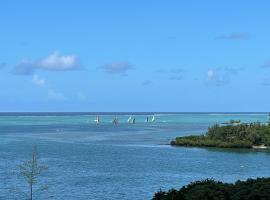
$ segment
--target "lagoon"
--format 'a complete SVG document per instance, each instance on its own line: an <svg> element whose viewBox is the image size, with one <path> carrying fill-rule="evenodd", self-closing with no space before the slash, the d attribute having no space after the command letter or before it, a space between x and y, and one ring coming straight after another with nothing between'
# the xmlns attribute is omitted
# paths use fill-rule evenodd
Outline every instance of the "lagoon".
<svg viewBox="0 0 270 200"><path fill-rule="evenodd" d="M239 150L230 149L173 147L169 145L171 139L180 136L204 133L210 125L228 121L232 119L244 122L266 122L268 118L268 113L155 113L156 121L152 123L145 123L146 116L152 116L152 113L100 113L101 124L95 124L96 113L2 113L0 117L0 199L16 199L10 195L10 187L15 185L23 190L25 183L14 175L20 163L26 159L34 144L38 147L41 162L49 166L49 170L41 179L49 185L49 191L53 198L58 200L63 199L69 200L74 199L121 199L125 200L132 199L144 200L151 199L154 193L161 188L166 190L173 187L178 188L192 181L208 178L229 182L233 182L238 179L242 180L252 177L270 176L270 151L257 149ZM136 124L127 124L126 120L133 115L136 119ZM115 127L110 121L117 115L120 123Z"/></svg>

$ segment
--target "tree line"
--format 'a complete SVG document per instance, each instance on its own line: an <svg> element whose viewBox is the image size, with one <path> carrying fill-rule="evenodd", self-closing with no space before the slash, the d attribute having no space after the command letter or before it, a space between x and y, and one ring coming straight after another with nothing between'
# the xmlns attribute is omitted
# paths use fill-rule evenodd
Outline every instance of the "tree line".
<svg viewBox="0 0 270 200"><path fill-rule="evenodd" d="M207 134L199 135L194 135L182 137L178 137L170 143L172 145L185 146L198 146L211 147L234 148L251 148L254 146L258 146L262 145L266 147L270 147L270 124L251 123L249 124L225 125L220 125L216 124L208 128Z"/></svg>

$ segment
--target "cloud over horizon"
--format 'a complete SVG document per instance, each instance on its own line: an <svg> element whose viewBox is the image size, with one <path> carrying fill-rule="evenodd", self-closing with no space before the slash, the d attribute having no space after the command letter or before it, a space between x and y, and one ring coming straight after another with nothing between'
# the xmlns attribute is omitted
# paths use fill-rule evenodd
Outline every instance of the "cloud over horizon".
<svg viewBox="0 0 270 200"><path fill-rule="evenodd" d="M53 100L60 101L67 100L67 98L63 95L64 94L58 91L55 91L55 90L49 87L48 86L46 83L45 79L41 78L39 75L35 74L34 73L32 80L33 83L37 86L38 86L47 92L47 96L48 100Z"/></svg>
<svg viewBox="0 0 270 200"><path fill-rule="evenodd" d="M56 51L46 57L39 59L36 60L24 59L16 65L13 71L14 74L23 75L31 75L37 70L59 71L68 71L75 70L79 69L80 66L78 57L74 55L62 55L58 52Z"/></svg>
<svg viewBox="0 0 270 200"><path fill-rule="evenodd" d="M131 70L132 70L136 69L129 63L127 62L116 62L112 63L106 64L100 67L105 73L110 74L114 74L127 75L127 72Z"/></svg>
<svg viewBox="0 0 270 200"><path fill-rule="evenodd" d="M229 35L224 35L218 36L214 39L221 40L245 40L250 38L250 34L247 32L239 32L237 33L233 33Z"/></svg>
<svg viewBox="0 0 270 200"><path fill-rule="evenodd" d="M205 84L209 86L220 86L228 84L230 81L232 76L237 75L239 72L244 70L244 68L234 68L226 67L224 68L210 69L207 71L207 75L206 79Z"/></svg>

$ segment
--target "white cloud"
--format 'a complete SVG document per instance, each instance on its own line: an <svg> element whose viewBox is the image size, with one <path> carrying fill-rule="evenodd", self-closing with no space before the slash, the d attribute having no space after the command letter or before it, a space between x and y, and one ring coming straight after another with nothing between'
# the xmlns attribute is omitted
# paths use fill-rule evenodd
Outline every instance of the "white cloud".
<svg viewBox="0 0 270 200"><path fill-rule="evenodd" d="M48 98L52 100L58 100L63 101L61 100L66 100L65 96L61 93L59 92L54 91L53 89L49 89L48 92Z"/></svg>
<svg viewBox="0 0 270 200"><path fill-rule="evenodd" d="M45 80L40 78L39 76L35 74L34 76L33 74L33 79L32 80L36 85L40 86L44 86L45 84Z"/></svg>
<svg viewBox="0 0 270 200"><path fill-rule="evenodd" d="M45 80L39 77L39 75L35 74L34 76L33 74L32 82L36 85L42 87L46 92L47 90L47 98L50 100L61 101L66 100L66 98L61 92L57 92L53 89L52 88L48 88L48 86L45 81ZM82 96L81 98L83 98Z"/></svg>
<svg viewBox="0 0 270 200"><path fill-rule="evenodd" d="M38 64L39 64L40 68L51 70L72 70L75 68L77 68L78 60L76 56L74 55L70 55L66 56L62 55L58 52L55 52L45 58L40 60Z"/></svg>
<svg viewBox="0 0 270 200"><path fill-rule="evenodd" d="M40 69L44 70L57 71L64 71L75 70L79 68L79 60L77 56L73 55L62 55L58 52L54 52L48 56L47 57L36 60L24 59L19 63L17 65L14 70L14 73L17 74L24 75L28 75L33 74L36 70L40 70Z"/></svg>

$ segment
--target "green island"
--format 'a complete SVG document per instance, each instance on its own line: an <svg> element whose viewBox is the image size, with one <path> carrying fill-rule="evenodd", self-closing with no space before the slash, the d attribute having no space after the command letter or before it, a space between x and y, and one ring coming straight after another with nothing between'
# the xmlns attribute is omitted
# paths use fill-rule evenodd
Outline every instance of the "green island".
<svg viewBox="0 0 270 200"><path fill-rule="evenodd" d="M227 125L220 125L216 124L208 128L208 130L205 134L201 135L195 135L179 137L175 138L175 140L171 141L171 145L179 146L200 147L209 147L232 148L270 148L270 124L263 124L258 122L254 123L244 124L239 124L237 120L237 123L231 123Z"/></svg>
<svg viewBox="0 0 270 200"><path fill-rule="evenodd" d="M204 200L263 200L270 199L270 178L258 178L256 179L248 179L245 181L237 181L234 183L224 183L208 179L200 181L193 182L185 186L178 190L172 189L168 191L163 191L161 190L155 193L152 200L191 200L195 199Z"/></svg>

